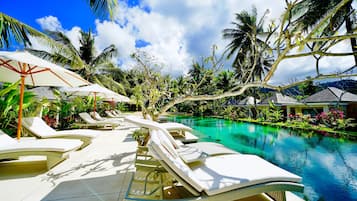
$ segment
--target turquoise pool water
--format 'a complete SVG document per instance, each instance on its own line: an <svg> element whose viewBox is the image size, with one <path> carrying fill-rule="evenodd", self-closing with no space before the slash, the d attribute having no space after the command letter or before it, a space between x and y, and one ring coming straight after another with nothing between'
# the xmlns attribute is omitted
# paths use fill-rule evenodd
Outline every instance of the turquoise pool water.
<svg viewBox="0 0 357 201"><path fill-rule="evenodd" d="M302 137L295 132L290 130L247 123L242 123L220 119L212 118L180 117L169 117L169 121L173 121L180 122L191 127L195 130L194 134L199 137L200 141L209 141L218 142L241 153L256 154L275 164L296 174L302 176L305 187L304 196L311 200L340 201L357 200L357 142L314 135L310 137Z"/></svg>

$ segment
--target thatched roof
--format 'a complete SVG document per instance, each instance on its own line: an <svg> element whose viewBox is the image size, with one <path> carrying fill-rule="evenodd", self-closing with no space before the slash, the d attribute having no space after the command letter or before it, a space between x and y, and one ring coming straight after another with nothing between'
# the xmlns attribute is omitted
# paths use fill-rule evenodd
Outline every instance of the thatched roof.
<svg viewBox="0 0 357 201"><path fill-rule="evenodd" d="M353 94L343 90L333 87L329 87L308 97L302 100L303 103L313 103L332 102L357 102L357 95Z"/></svg>

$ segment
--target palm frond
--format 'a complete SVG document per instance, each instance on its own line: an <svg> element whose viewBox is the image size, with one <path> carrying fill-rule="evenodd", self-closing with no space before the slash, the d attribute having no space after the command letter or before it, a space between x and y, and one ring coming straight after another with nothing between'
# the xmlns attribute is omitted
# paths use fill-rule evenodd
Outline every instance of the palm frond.
<svg viewBox="0 0 357 201"><path fill-rule="evenodd" d="M116 0L86 0L92 10L97 16L102 17L106 15L107 14L109 14L109 16L112 20L114 17L114 13L115 11L118 7L118 1Z"/></svg>
<svg viewBox="0 0 357 201"><path fill-rule="evenodd" d="M46 37L46 35L35 29L3 13L0 13L0 37L1 35L0 44L0 48L6 47L7 49L10 45L11 37L17 42L22 44L26 46L31 44L30 40L29 39L28 34L33 36L42 37Z"/></svg>
<svg viewBox="0 0 357 201"><path fill-rule="evenodd" d="M94 66L106 61L110 60L112 57L117 55L117 49L113 44L107 47L95 58L94 59L91 63L91 65L95 65Z"/></svg>
<svg viewBox="0 0 357 201"><path fill-rule="evenodd" d="M52 53L54 54L41 50L37 50L29 48L26 48L26 51L30 52L30 53L35 55L39 57L57 64L63 66L67 66L65 65L71 66L72 64L72 60L62 55L57 53Z"/></svg>

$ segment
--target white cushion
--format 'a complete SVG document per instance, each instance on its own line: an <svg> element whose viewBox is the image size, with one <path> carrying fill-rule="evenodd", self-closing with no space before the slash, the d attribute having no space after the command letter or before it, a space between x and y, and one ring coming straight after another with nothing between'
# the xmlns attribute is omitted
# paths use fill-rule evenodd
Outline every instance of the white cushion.
<svg viewBox="0 0 357 201"><path fill-rule="evenodd" d="M0 149L0 153L9 153L27 151L45 151L62 152L66 152L78 149L82 144L83 143L79 140L71 139L40 139L42 140L37 140L19 141L19 142L15 140L15 143L7 146L1 146Z"/></svg>
<svg viewBox="0 0 357 201"><path fill-rule="evenodd" d="M10 146L17 143L17 141L9 136L1 130L0 131L0 147L3 147Z"/></svg>
<svg viewBox="0 0 357 201"><path fill-rule="evenodd" d="M194 188L198 191L201 192L203 189L199 179L197 179L191 169L184 163L180 157L175 157L170 153L164 147L161 143L163 141L161 141L159 136L161 131L156 130L152 130L151 136L150 140L148 144L149 151L155 153L153 156L157 159L159 160L163 160L177 175L188 183Z"/></svg>
<svg viewBox="0 0 357 201"><path fill-rule="evenodd" d="M167 122L163 123L160 123L160 125L164 128L168 130L177 130L188 131L192 131L192 128L189 127L183 124L174 122Z"/></svg>
<svg viewBox="0 0 357 201"><path fill-rule="evenodd" d="M185 163L201 162L205 160L208 156L208 154L204 152L197 148L184 145L177 149L176 150L178 154Z"/></svg>
<svg viewBox="0 0 357 201"><path fill-rule="evenodd" d="M77 129L67 130L57 131L52 128L45 123L40 117L25 117L27 118L23 118L23 125L33 133L41 138L66 137L64 136L78 136L92 138L96 137L99 133L99 131L96 131L88 129Z"/></svg>
<svg viewBox="0 0 357 201"><path fill-rule="evenodd" d="M196 178L198 178L208 196L209 195L213 195L232 190L261 183L285 181L297 182L301 182L301 177L300 177L274 165L263 159L255 155L235 154L231 154L227 155L224 155L207 158L203 164L203 165L193 168L193 172Z"/></svg>
<svg viewBox="0 0 357 201"><path fill-rule="evenodd" d="M30 131L36 135L41 136L39 137L43 138L49 137L56 133L56 131L45 123L40 117L25 117L27 118L23 118L22 121L23 126L30 130Z"/></svg>

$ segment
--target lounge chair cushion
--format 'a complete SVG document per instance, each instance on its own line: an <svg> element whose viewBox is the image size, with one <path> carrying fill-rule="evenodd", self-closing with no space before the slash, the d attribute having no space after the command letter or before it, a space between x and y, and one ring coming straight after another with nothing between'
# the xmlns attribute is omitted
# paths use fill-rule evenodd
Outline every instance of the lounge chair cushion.
<svg viewBox="0 0 357 201"><path fill-rule="evenodd" d="M99 132L88 129L77 129L67 130L57 131L52 128L45 123L40 117L25 117L27 118L23 118L22 123L23 121L23 126L27 128L29 130L35 135L41 138L65 137L68 136L78 136L82 137L93 138L97 137Z"/></svg>
<svg viewBox="0 0 357 201"><path fill-rule="evenodd" d="M2 131L0 129L0 147L3 147L10 146L17 143L15 139L12 138L6 134Z"/></svg>
<svg viewBox="0 0 357 201"><path fill-rule="evenodd" d="M201 163L190 168L179 157L175 158L162 144L162 140L160 140L160 135L161 131L157 130L152 130L151 135L151 139L148 146L150 151L155 153L154 157L162 161L173 170L176 174L178 176L189 184L199 192L203 191L208 195L214 195L245 187L272 182L290 182L301 183L301 177L300 177L272 164L265 160L255 155L237 154L231 154L208 157Z"/></svg>
<svg viewBox="0 0 357 201"><path fill-rule="evenodd" d="M191 143L183 146L186 147L190 147L195 148L199 150L204 150L204 153L211 156L213 155L232 154L237 154L240 152L237 152L224 146L221 144L216 143L212 142L201 142L197 143ZM183 147L182 145L181 147Z"/></svg>
<svg viewBox="0 0 357 201"><path fill-rule="evenodd" d="M235 154L231 154L227 155L224 155L207 158L201 166L191 168L196 179L198 178L204 189L207 195L213 195L244 187L270 182L281 182L285 181L294 182L301 182L301 177L300 177L272 164L265 160L255 155Z"/></svg>
<svg viewBox="0 0 357 201"><path fill-rule="evenodd" d="M46 151L61 152L65 152L77 149L83 144L80 140L68 139L53 139L35 140L17 141L1 131L0 132L0 153L8 153L26 151Z"/></svg>
<svg viewBox="0 0 357 201"><path fill-rule="evenodd" d="M170 131L171 130L178 130L187 131L191 132L192 130L193 129L185 125L179 123L173 122L166 122L164 123L160 123L161 126L166 129Z"/></svg>
<svg viewBox="0 0 357 201"><path fill-rule="evenodd" d="M161 144L160 135L162 135L160 131L156 130L152 130L150 140L148 144L149 152L155 157L160 160L163 160L173 171L177 173L177 175L187 181L199 192L203 190L202 186L204 185L202 184L201 184L199 179L195 177L194 173L192 171L184 162L180 157L174 157L174 155L178 155L178 154L175 150L173 151L177 153L169 153L168 149L167 149Z"/></svg>
<svg viewBox="0 0 357 201"><path fill-rule="evenodd" d="M32 132L36 134L39 133L36 131L40 130L41 136L41 137L46 138L46 136L50 137L51 136L55 134L56 134L56 130L55 130L49 126L39 117L30 117L26 118L23 118L22 120L23 126L30 130Z"/></svg>
<svg viewBox="0 0 357 201"><path fill-rule="evenodd" d="M184 145L177 149L176 150L177 152L183 161L186 163L201 162L205 160L209 155L206 153L195 147L187 146Z"/></svg>
<svg viewBox="0 0 357 201"><path fill-rule="evenodd" d="M16 143L9 146L0 147L0 153L6 152L9 153L13 152L32 151L45 151L62 152L66 152L77 149L83 144L80 140L68 139L43 139L41 140L33 140L25 141L24 143L20 142Z"/></svg>

